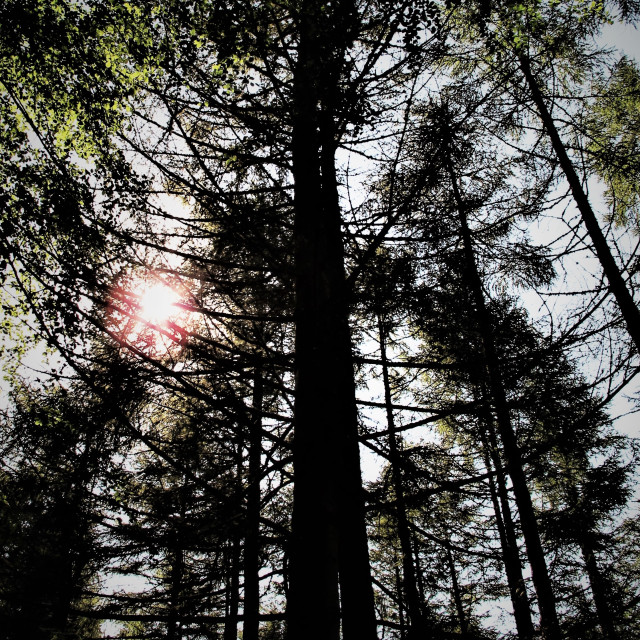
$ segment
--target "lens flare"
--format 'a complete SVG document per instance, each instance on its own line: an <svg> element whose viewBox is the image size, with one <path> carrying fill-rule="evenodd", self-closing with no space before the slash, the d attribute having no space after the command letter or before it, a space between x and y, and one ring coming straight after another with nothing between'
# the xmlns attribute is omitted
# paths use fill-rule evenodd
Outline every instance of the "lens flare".
<svg viewBox="0 0 640 640"><path fill-rule="evenodd" d="M144 279L129 278L126 284L122 283L112 289L108 324L118 341L123 344L156 356L161 352L172 351L177 347L185 344L187 335L186 325L188 321L189 312L180 304L182 297L179 291L168 283L148 277Z"/></svg>
<svg viewBox="0 0 640 640"><path fill-rule="evenodd" d="M162 326L167 324L173 317L179 313L179 309L176 305L180 298L177 292L171 288L163 284L159 283L151 286L140 293L139 302L139 316L146 322Z"/></svg>

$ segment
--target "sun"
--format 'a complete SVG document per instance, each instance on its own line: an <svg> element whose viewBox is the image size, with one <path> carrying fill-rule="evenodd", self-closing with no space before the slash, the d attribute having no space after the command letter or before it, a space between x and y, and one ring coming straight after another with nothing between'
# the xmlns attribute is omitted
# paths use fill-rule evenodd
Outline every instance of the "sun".
<svg viewBox="0 0 640 640"><path fill-rule="evenodd" d="M186 326L189 320L189 313L183 302L185 292L169 283L151 276L144 278L129 278L127 282L113 287L111 291L109 326L118 340L122 343L155 355L159 353L185 344L188 331Z"/></svg>
<svg viewBox="0 0 640 640"><path fill-rule="evenodd" d="M179 294L172 288L162 283L157 283L146 288L142 289L139 295L139 310L138 315L146 323L162 326L166 326L172 319L180 313L180 309L176 306L180 299Z"/></svg>

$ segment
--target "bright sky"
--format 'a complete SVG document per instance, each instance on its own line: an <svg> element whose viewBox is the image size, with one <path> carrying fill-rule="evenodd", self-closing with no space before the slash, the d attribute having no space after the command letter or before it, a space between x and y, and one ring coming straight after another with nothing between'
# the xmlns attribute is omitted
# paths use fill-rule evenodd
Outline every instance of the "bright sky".
<svg viewBox="0 0 640 640"><path fill-rule="evenodd" d="M640 31L629 25L618 25L620 24L607 27L603 30L603 34L602 41L623 51L628 55L633 57L637 60L640 60Z"/></svg>

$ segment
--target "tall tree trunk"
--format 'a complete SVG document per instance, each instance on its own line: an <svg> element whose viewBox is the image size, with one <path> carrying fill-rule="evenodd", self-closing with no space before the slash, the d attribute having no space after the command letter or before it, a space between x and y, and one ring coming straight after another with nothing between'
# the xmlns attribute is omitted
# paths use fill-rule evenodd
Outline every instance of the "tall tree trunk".
<svg viewBox="0 0 640 640"><path fill-rule="evenodd" d="M237 640L237 631L239 604L239 583L240 561L240 541L237 532L234 531L227 555L228 561L228 569L227 574L225 618L223 636L223 640Z"/></svg>
<svg viewBox="0 0 640 640"><path fill-rule="evenodd" d="M180 531L174 531L171 536L171 540L169 552L171 560L169 606L167 624L167 640L177 640L181 639L180 624L182 585L184 568L184 553L180 543Z"/></svg>
<svg viewBox="0 0 640 640"><path fill-rule="evenodd" d="M243 618L243 640L258 640L259 628L259 557L260 482L262 443L261 434L262 422L263 386L262 373L259 368L254 373L254 379L252 403L253 415L250 424L250 431L248 441L248 469L246 515L245 522L246 528L244 548L244 595Z"/></svg>
<svg viewBox="0 0 640 640"><path fill-rule="evenodd" d="M502 554L519 640L532 640L535 633L524 579L522 571L515 526L512 517L505 477L498 454L496 439L489 419L487 419L485 432L482 437L486 469L490 472L495 472L495 479L489 476L489 487L501 544ZM490 429L491 438L487 433Z"/></svg>
<svg viewBox="0 0 640 640"><path fill-rule="evenodd" d="M408 612L410 628L408 639L428 637L420 599L418 592L412 545L412 539L407 517L405 495L402 476L400 454L395 430L386 346L387 331L383 319L379 315L378 320L379 338L387 419L387 424L389 432L388 442L393 488L395 496L395 511L398 537L400 542L402 569L402 585Z"/></svg>
<svg viewBox="0 0 640 640"><path fill-rule="evenodd" d="M616 622L610 599L608 594L610 586L600 570L596 555L596 538L593 530L587 520L586 527L577 530L577 540L583 557L599 625L606 640L618 640L619 636L616 630ZM571 462L566 459L567 474L570 478L570 483L568 489L568 496L570 504L577 505L580 501L576 482L571 471Z"/></svg>
<svg viewBox="0 0 640 640"><path fill-rule="evenodd" d="M532 72L529 60L526 56L521 54L519 58L521 68L543 124L546 130L561 167L565 175L597 256L609 285L609 289L615 297L628 331L635 344L637 352L640 353L640 312L623 278L620 270L613 256L580 180L568 155L536 79Z"/></svg>
<svg viewBox="0 0 640 640"><path fill-rule="evenodd" d="M615 620L611 608L607 592L607 584L598 566L593 541L593 537L590 531L586 531L580 543L580 547L583 556L599 624L606 640L618 640L619 637L615 628Z"/></svg>
<svg viewBox="0 0 640 640"><path fill-rule="evenodd" d="M466 638L468 631L468 627L466 617L463 606L462 599L454 558L450 546L447 546L447 562L450 574L452 588L452 592L457 615L462 636Z"/></svg>
<svg viewBox="0 0 640 640"><path fill-rule="evenodd" d="M396 591L398 595L398 616L400 628L400 640L405 640L406 636L405 611L405 607L403 595L403 582L399 567L396 564L395 570Z"/></svg>
<svg viewBox="0 0 640 640"><path fill-rule="evenodd" d="M417 581L417 588L420 602L425 604L426 600L424 577L420 558L418 545L414 543L414 548L415 568ZM424 610L424 616L425 620L429 619Z"/></svg>
<svg viewBox="0 0 640 640"><path fill-rule="evenodd" d="M293 449L294 483L292 530L290 545L290 596L287 610L289 639L294 640L338 640L341 615L344 640L373 640L377 635L364 515L364 499L360 469L354 375L344 268L344 253L334 164L335 142L326 122L334 116L326 112L321 124L320 103L329 87L322 87L318 79L324 64L336 64L323 58L323 50L335 35L337 26L322 19L324 8L318 0L302 2L299 20L300 36L294 82L294 99L292 123L292 154L294 186L295 292L295 318L296 330L294 438Z"/></svg>
<svg viewBox="0 0 640 640"><path fill-rule="evenodd" d="M339 376L333 382L342 396L341 403L345 410L341 420L337 421L336 445L340 448L340 461L335 489L338 507L339 547L339 576L343 640L376 639L377 629L365 516L365 495L362 482L352 344L348 320L349 316L344 265L344 252L335 165L335 147L333 125L327 130L321 125L323 190L326 197L325 205L331 220L331 242L334 254L336 279L334 284L336 308L328 335L336 340L336 369L341 369Z"/></svg>
<svg viewBox="0 0 640 640"><path fill-rule="evenodd" d="M293 161L295 221L295 319L296 323L295 354L295 400L293 458L294 482L292 528L290 548L290 588L287 606L289 639L335 640L339 637L340 619L338 576L338 551L337 508L334 489L339 463L336 453L336 422L344 418L344 410L339 398L332 408L335 416L328 415L326 408L333 404L334 390L326 388L334 373L329 361L327 332L331 319L329 280L333 274L323 274L329 267L324 255L330 252L328 244L327 215L322 206L317 127L317 90L313 81L319 61L315 49L312 26L313 18L302 8L296 75L293 132Z"/></svg>
<svg viewBox="0 0 640 640"><path fill-rule="evenodd" d="M231 522L231 532L227 554L228 568L226 572L226 605L223 640L236 640L239 616L241 557L241 535L238 525L242 517L241 507L242 491L243 463L242 455L244 443L242 433L238 437L236 452L236 492L238 508Z"/></svg>
<svg viewBox="0 0 640 640"><path fill-rule="evenodd" d="M541 542L532 500L524 470L522 458L512 424L493 334L492 320L486 306L481 278L477 269L470 231L467 222L466 207L459 189L454 169L449 155L447 164L460 221L468 284L474 300L478 328L482 341L484 365L496 415L497 424L519 514L540 613L542 637L546 640L560 640L560 632L553 590Z"/></svg>

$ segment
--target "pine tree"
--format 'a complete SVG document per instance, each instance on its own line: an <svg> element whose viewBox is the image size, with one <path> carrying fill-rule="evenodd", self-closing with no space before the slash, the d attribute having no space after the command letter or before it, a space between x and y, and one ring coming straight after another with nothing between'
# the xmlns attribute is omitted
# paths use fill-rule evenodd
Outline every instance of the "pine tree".
<svg viewBox="0 0 640 640"><path fill-rule="evenodd" d="M0 611L3 638L78 638L98 632L98 622L74 618L74 608L93 602L88 593L97 581L97 573L102 567L104 555L98 544L94 491L106 466L101 456L112 447L111 434L100 431L104 408L87 394L82 394L79 384L72 395L62 388L53 386L43 389L15 388L12 395L13 402L2 421L2 547L4 560L0 577Z"/></svg>
<svg viewBox="0 0 640 640"><path fill-rule="evenodd" d="M557 382L548 396L562 408L564 363L612 327L590 309L556 329L557 310L548 312L548 333L534 329L516 299L520 292L549 286L571 247L555 260L525 232L553 208L560 171L568 181L601 259L606 253L584 206L569 134L582 145L591 170L603 175L612 142L604 133L586 144L577 109L564 129L550 99L562 99L549 82L552 72L562 71L571 97L600 64L583 47L605 18L599 5L540 3L331 2L219 3L167 0L123 4L26 1L0 8L0 76L3 288L3 331L12 331L17 354L38 338L58 353L63 363L54 373L70 395L82 387L82 414L104 438L104 462L91 467L96 489L85 518L109 574L138 579L129 590L83 584L86 598L64 606L79 619L119 621L128 637L237 636L255 640L262 635L332 639L375 638L379 627L401 637L484 637L495 633L481 629L479 606L509 592L521 638L533 637L528 589L519 564L527 549L545 637L559 637L561 628L592 629L587 596L584 610L555 609L555 593L572 592L583 574L616 586L597 540L610 516L588 512L597 447L578 453L550 437L555 425L578 424L575 412L549 419L539 408L547 376ZM581 542L552 537L573 489L577 512L594 523ZM607 403L634 373L634 355L601 343L592 349L612 354ZM369 494L362 487L359 447L364 443L389 466ZM604 268L633 338L627 275L604 259ZM163 319L147 312L145 299L152 287L172 309ZM630 587L613 625L635 611ZM607 606L597 585L592 592L606 633ZM21 459L6 491L17 491L27 464ZM561 507L546 512L537 505L544 496ZM61 486L75 476L72 470L59 470ZM20 520L20 507L13 501L8 520ZM566 574L557 571L553 553L565 560ZM374 542L375 567L370 566L368 542ZM373 399L378 375L382 397Z"/></svg>

